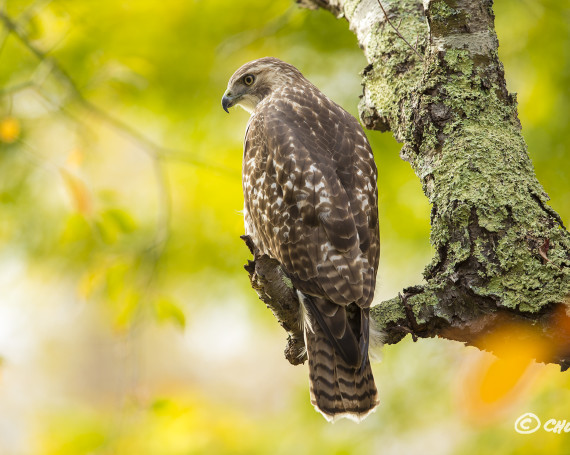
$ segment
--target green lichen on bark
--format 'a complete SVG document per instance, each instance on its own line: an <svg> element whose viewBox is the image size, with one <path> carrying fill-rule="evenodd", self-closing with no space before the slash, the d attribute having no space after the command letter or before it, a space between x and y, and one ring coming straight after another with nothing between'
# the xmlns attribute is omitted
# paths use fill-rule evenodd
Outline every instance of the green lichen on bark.
<svg viewBox="0 0 570 455"><path fill-rule="evenodd" d="M432 16L435 18L438 23L443 23L450 20L456 16L458 16L460 12L450 6L444 1L437 2L432 2L431 8L432 12Z"/></svg>
<svg viewBox="0 0 570 455"><path fill-rule="evenodd" d="M408 108L401 109L401 105L411 103L410 96L421 79L423 62L398 35L388 23L384 22L376 27L365 51L366 57L371 63L363 73L364 95L359 106L363 123L370 128L374 128L377 119L392 130L399 141L405 140L405 131L399 128L400 124L396 118L412 111ZM426 45L427 31L427 23L418 19L423 15L415 0L403 0L390 3L387 12L398 25L398 32L411 43L417 45L420 54ZM369 106L374 106L374 111L370 110Z"/></svg>
<svg viewBox="0 0 570 455"><path fill-rule="evenodd" d="M562 301L570 291L570 282L568 278L567 255L559 254L546 262L536 252L536 243L548 239L557 245L561 252L570 252L569 236L537 202L536 197L544 204L547 196L535 176L520 129L514 99L504 90L504 82L496 79L502 70L496 54L476 59L469 51L450 48L433 54L429 61L428 78L424 79L418 110L425 118L420 140L405 145L413 150L409 156L413 168L424 184L424 190L434 206L435 215L432 220L431 243L440 254L426 271L427 290L449 286L449 277L456 273L458 265L472 258L470 266L476 266L478 278L468 285L471 293L496 300L497 306L528 312L540 312L546 305ZM442 105L443 116L430 115L433 107ZM438 147L430 147L437 139ZM443 125L438 125L441 116Z"/></svg>

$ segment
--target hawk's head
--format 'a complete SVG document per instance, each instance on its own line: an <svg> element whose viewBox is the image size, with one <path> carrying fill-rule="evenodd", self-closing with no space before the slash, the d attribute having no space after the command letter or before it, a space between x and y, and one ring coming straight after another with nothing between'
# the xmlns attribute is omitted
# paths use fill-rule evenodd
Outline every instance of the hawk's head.
<svg viewBox="0 0 570 455"><path fill-rule="evenodd" d="M222 99L222 106L227 113L230 106L239 105L249 112L253 111L259 102L274 90L285 85L290 85L293 80L305 79L295 67L276 58L272 57L265 57L247 63L242 66L233 74L228 83L227 89Z"/></svg>

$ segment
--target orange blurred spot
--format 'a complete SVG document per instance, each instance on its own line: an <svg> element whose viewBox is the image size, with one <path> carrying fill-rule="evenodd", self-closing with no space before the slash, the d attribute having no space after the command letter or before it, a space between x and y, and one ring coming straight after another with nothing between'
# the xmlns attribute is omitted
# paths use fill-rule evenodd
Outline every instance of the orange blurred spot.
<svg viewBox="0 0 570 455"><path fill-rule="evenodd" d="M516 357L512 357L495 359L484 368L480 368L482 373L479 378L478 393L481 402L486 403L491 405L499 402L508 396L510 392L514 390L530 365L532 360L526 358Z"/></svg>
<svg viewBox="0 0 570 455"><path fill-rule="evenodd" d="M492 352L496 355L485 352L476 352L469 356L458 379L457 386L457 396L459 406L469 420L480 423L489 423L503 416L523 397L541 369L542 368L531 359L544 358L549 351L549 345L540 337L538 332L523 326L512 324L507 324L488 335L478 344L484 349Z"/></svg>
<svg viewBox="0 0 570 455"><path fill-rule="evenodd" d="M6 143L13 143L19 138L21 129L19 121L14 118L8 117L0 120L0 141Z"/></svg>
<svg viewBox="0 0 570 455"><path fill-rule="evenodd" d="M67 188L72 198L73 204L77 211L85 215L91 213L92 207L92 203L90 195L86 185L81 179L62 168L60 171Z"/></svg>

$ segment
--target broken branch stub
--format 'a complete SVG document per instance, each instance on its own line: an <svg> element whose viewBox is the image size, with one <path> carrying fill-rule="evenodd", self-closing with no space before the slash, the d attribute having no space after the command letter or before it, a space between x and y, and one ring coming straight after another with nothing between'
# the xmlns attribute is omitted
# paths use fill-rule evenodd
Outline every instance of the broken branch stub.
<svg viewBox="0 0 570 455"><path fill-rule="evenodd" d="M252 240L247 234L241 236L255 259L249 261L244 267L249 274L251 286L257 293L259 297L272 312L280 324L288 334L287 344L285 350L285 357L293 365L303 364L307 358L303 332L301 326L299 304L297 294L291 282L281 268L279 262L266 255L262 255Z"/></svg>

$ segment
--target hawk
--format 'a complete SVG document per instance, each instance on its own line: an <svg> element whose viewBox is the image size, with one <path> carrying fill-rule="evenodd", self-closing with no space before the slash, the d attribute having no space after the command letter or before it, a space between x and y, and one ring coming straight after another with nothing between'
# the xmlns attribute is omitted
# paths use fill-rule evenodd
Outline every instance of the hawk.
<svg viewBox="0 0 570 455"><path fill-rule="evenodd" d="M245 134L243 162L244 219L246 232L261 252L278 261L283 271L290 279L299 297L309 368L311 404L330 421L343 416L360 422L378 405L378 398L368 356L369 338L369 309L373 298L379 259L379 233L377 199L377 171L370 145L358 121L314 86L295 67L276 58L266 57L246 63L233 74L221 102L224 110L238 104L251 113Z"/></svg>

